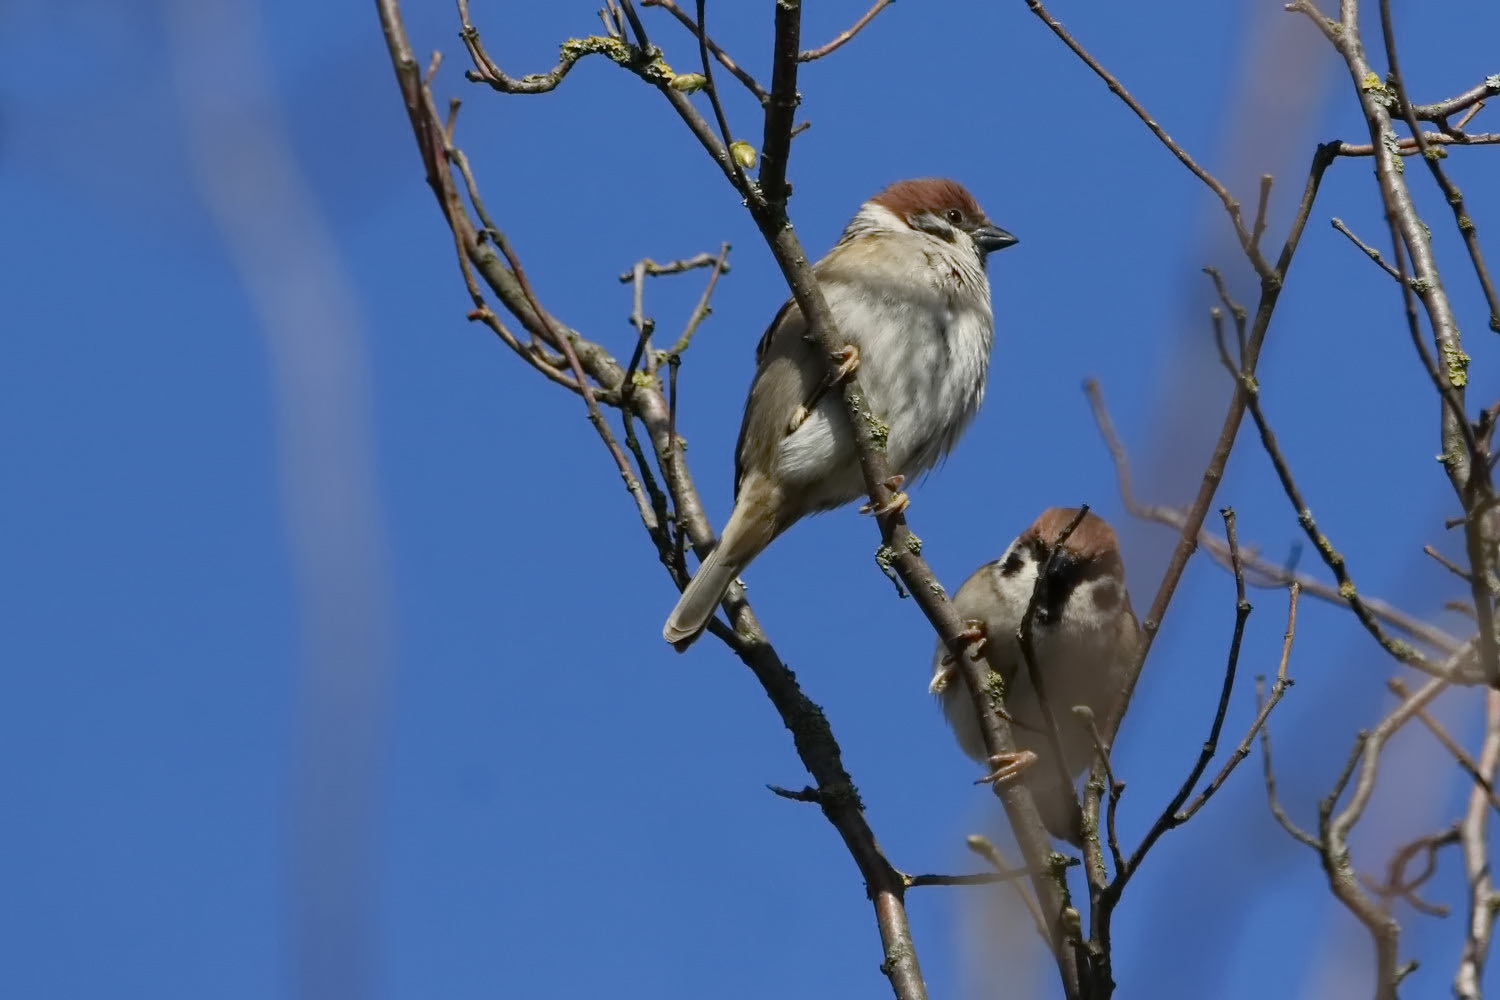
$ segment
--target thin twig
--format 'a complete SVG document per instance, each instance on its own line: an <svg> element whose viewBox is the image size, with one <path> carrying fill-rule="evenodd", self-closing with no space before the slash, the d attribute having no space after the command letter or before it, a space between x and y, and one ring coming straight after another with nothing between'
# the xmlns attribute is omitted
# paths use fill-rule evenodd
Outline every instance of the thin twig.
<svg viewBox="0 0 1500 1000"><path fill-rule="evenodd" d="M1026 0L1027 6L1078 58L1084 62L1182 164L1218 196L1229 216L1240 245L1258 274L1264 279L1273 273L1272 267L1262 254L1243 222L1240 203L1231 195L1226 186L1197 163L1195 159L1165 131L1137 99L1062 26L1039 0Z"/></svg>
<svg viewBox="0 0 1500 1000"><path fill-rule="evenodd" d="M903 875L907 888L926 886L980 886L1013 882L1031 877L1034 874L1023 868L1014 868L992 872L954 875L933 874Z"/></svg>
<svg viewBox="0 0 1500 1000"><path fill-rule="evenodd" d="M1432 546L1422 546L1422 551L1433 557L1437 564L1456 576L1465 583L1473 583L1473 574L1468 570L1450 559ZM1474 608L1470 607L1469 612L1473 613Z"/></svg>
<svg viewBox="0 0 1500 1000"><path fill-rule="evenodd" d="M1442 847L1459 843L1459 828L1456 824L1444 830L1421 836L1404 845L1394 853L1388 865L1385 879L1382 883L1361 875L1360 880L1367 890L1380 898L1382 907L1390 914L1394 900L1401 899L1418 911L1429 916L1446 917L1450 911L1446 905L1430 903L1418 896L1416 892L1436 874L1438 853ZM1414 874L1409 874L1407 870L1411 863L1420 854L1423 859L1423 867Z"/></svg>
<svg viewBox="0 0 1500 1000"><path fill-rule="evenodd" d="M1334 217L1331 221L1333 228L1343 234L1394 280L1400 281L1401 277L1397 270L1385 261L1379 250L1364 242L1349 229L1340 218Z"/></svg>
<svg viewBox="0 0 1500 1000"><path fill-rule="evenodd" d="M1261 175L1257 206L1251 231L1251 245L1258 249L1266 228L1269 199L1274 181L1273 175L1266 173Z"/></svg>
<svg viewBox="0 0 1500 1000"><path fill-rule="evenodd" d="M655 276L663 276L715 265L717 259L716 255L705 251L688 258L679 259L660 264L649 258L642 259L630 271L622 273L618 279L622 284L632 282L638 267L644 275ZM730 269L724 266L719 269L726 272Z"/></svg>
<svg viewBox="0 0 1500 1000"><path fill-rule="evenodd" d="M1435 677L1446 677L1445 672L1409 643L1390 636L1366 604L1353 581L1344 556L1320 529L1298 486L1260 403L1260 386L1256 380L1242 371L1230 371L1238 378L1245 393L1247 405L1260 437L1263 449L1271 461L1278 478L1303 530L1337 581L1339 594L1345 600L1359 622L1394 659Z"/></svg>
<svg viewBox="0 0 1500 1000"><path fill-rule="evenodd" d="M1417 717L1484 793L1493 807L1500 811L1500 800L1490 779L1468 753L1430 712L1424 708L1418 710ZM1401 678L1390 678L1387 683L1388 688L1399 698L1407 698L1411 695Z"/></svg>
<svg viewBox="0 0 1500 1000"><path fill-rule="evenodd" d="M637 505L637 509L649 533L660 531L660 524L640 481L633 471L601 410L598 395L586 375L570 338L558 330L547 313L542 309L518 258L505 235L490 218L478 191L466 159L460 151L449 144L445 151L450 159L459 169L465 181L471 202L483 228L483 232L501 252L521 294L544 330L547 342L562 353L566 359L585 404L588 418L614 461L624 483Z"/></svg>
<svg viewBox="0 0 1500 1000"><path fill-rule="evenodd" d="M1495 74L1482 81L1474 87L1452 98L1431 104L1411 106L1411 111L1417 119L1425 121L1442 121L1454 113L1481 103L1485 98L1500 95L1500 74Z"/></svg>
<svg viewBox="0 0 1500 1000"><path fill-rule="evenodd" d="M638 336L632 355L626 367L625 380L622 386L622 395L627 405L635 387L635 375L655 328L655 320L644 315L644 290L647 261L641 260L634 265L630 277L633 282L632 310L630 316L630 323L636 329Z"/></svg>
<svg viewBox="0 0 1500 1000"><path fill-rule="evenodd" d="M1422 142L1408 136L1393 143L1391 148L1393 153L1402 157L1417 155L1422 151L1422 143L1432 146L1445 146L1449 145L1464 146L1500 144L1500 133L1472 133L1458 135L1442 132L1425 131L1420 133ZM1376 156L1376 145L1369 143L1361 144L1338 142L1336 148L1337 155L1344 157L1355 157Z"/></svg>
<svg viewBox="0 0 1500 1000"><path fill-rule="evenodd" d="M467 0L457 0L460 23L460 35L475 65L475 69L465 74L470 80L484 83L501 92L512 94L536 94L549 92L558 86L580 59L592 54L602 54L617 62L629 57L619 39L607 36L594 36L573 40L564 46L558 64L550 71L516 78L508 75L489 56L481 43L479 33L470 20Z"/></svg>
<svg viewBox="0 0 1500 1000"><path fill-rule="evenodd" d="M1322 850L1318 839L1297 825L1284 810L1277 794L1271 748L1270 726L1264 724L1260 731L1263 767L1263 779L1270 809L1278 824L1294 839L1316 850ZM1257 676L1255 688L1258 713L1265 710L1264 693L1264 676Z"/></svg>
<svg viewBox="0 0 1500 1000"><path fill-rule="evenodd" d="M719 254L713 261L711 272L702 294L689 316L681 335L668 352L672 359L679 359L687 349L695 332L701 323L711 312L709 303L720 276L728 271L727 258L731 246L727 242L722 244Z"/></svg>
<svg viewBox="0 0 1500 1000"><path fill-rule="evenodd" d="M814 49L802 51L797 58L801 62L809 62L824 57L848 42L865 27L884 9L892 4L896 0L878 0L848 29L836 36L827 43Z"/></svg>
<svg viewBox="0 0 1500 1000"><path fill-rule="evenodd" d="M1018 869L1010 865L996 845L986 837L977 834L966 837L966 846L994 867L997 872L1007 874ZM1032 918L1037 932L1044 942L1050 942L1051 936L1047 927L1047 922L1034 895L1028 890L1025 882L1018 880L1010 880L1023 904Z"/></svg>
<svg viewBox="0 0 1500 1000"><path fill-rule="evenodd" d="M696 37L706 42L708 48L721 65L746 87L762 106L769 100L769 93L715 42L702 33L693 17L678 7L674 0L642 0L642 7L659 7L669 12Z"/></svg>
<svg viewBox="0 0 1500 1000"><path fill-rule="evenodd" d="M1242 740L1202 791L1183 809L1183 805L1215 756L1232 688L1239 647L1250 606L1245 599L1243 575L1236 577L1236 622L1225 680L1211 731L1189 776L1117 876L1107 897L1112 901L1118 898L1128 880L1139 868L1149 850L1165 832L1186 823L1202 808L1249 752L1257 733L1262 731L1271 713L1293 682L1287 675L1290 654L1295 633L1299 589L1294 584L1289 595L1287 624L1275 681L1269 697L1261 701L1261 682L1257 681L1257 714ZM1227 511L1225 520L1232 546L1237 550L1232 511Z"/></svg>
<svg viewBox="0 0 1500 1000"><path fill-rule="evenodd" d="M484 230L500 251L528 304L547 332L549 342L564 354L580 387L590 421L613 459L627 488L636 502L643 521L651 532L660 529L640 481L633 472L600 407L595 393L584 371L571 339L552 324L551 317L541 306L518 258L504 233L494 226L479 202L474 204L484 226Z"/></svg>
<svg viewBox="0 0 1500 1000"><path fill-rule="evenodd" d="M1294 680L1287 675L1290 654L1295 633L1298 602L1300 587L1294 583L1289 590L1288 619L1276 676L1269 696L1262 705L1259 701L1257 713L1243 739L1203 790L1179 815L1182 823L1198 812L1212 795L1224 784L1230 774L1249 753L1254 739L1267 723L1270 714Z"/></svg>
<svg viewBox="0 0 1500 1000"><path fill-rule="evenodd" d="M704 90L709 98L724 148L731 152L729 164L736 186L742 190L749 190L751 185L738 158L732 155L735 143L717 87L713 73L712 63L709 58L708 37L706 29L706 0L696 0L698 22L702 29L698 34L701 69L704 77Z"/></svg>
<svg viewBox="0 0 1500 1000"><path fill-rule="evenodd" d="M1097 758L1107 782L1108 802L1106 827L1108 844L1114 871L1119 872L1125 865L1119 844L1116 826L1117 807L1125 787L1124 782L1117 780L1113 769L1110 748L1104 740L1092 709L1086 705L1073 706L1073 712L1088 728ZM1094 822L1092 838L1096 845L1098 840L1097 817L1097 806L1091 816L1085 802L1085 818ZM1097 863L1091 859L1091 865Z"/></svg>
<svg viewBox="0 0 1500 1000"><path fill-rule="evenodd" d="M1190 771L1152 826L1115 878L1105 895L1106 905L1113 905L1154 844L1169 830L1186 821L1191 813L1179 813L1215 755L1233 690L1244 632L1252 607L1246 597L1243 569L1240 559L1235 514L1231 508L1223 508L1220 513L1224 523L1229 546L1235 586L1235 614L1220 694L1209 733Z"/></svg>

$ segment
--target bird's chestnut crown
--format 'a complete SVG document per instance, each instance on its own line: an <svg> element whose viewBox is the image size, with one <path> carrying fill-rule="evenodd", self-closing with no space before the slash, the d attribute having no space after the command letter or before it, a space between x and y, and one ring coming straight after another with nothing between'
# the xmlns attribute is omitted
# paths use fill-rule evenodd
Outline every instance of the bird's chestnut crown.
<svg viewBox="0 0 1500 1000"><path fill-rule="evenodd" d="M1054 553L1058 537L1078 513L1077 508L1054 507L1044 511L1034 524L1018 538L998 567L1001 577L1015 577L1024 569L1028 570L1025 586L1029 589L1037 571L1044 566L1049 567L1038 612L1038 624L1052 625L1062 618L1065 606L1076 600L1083 603L1074 613L1075 618L1111 615L1118 609L1124 585L1124 573L1115 532L1107 522L1090 512L1086 514L1062 547Z"/></svg>
<svg viewBox="0 0 1500 1000"><path fill-rule="evenodd" d="M1019 242L1012 234L992 224L973 196L960 183L944 178L920 178L895 182L872 198L872 202L885 208L903 220L913 229L953 244L962 234L971 241L980 257Z"/></svg>

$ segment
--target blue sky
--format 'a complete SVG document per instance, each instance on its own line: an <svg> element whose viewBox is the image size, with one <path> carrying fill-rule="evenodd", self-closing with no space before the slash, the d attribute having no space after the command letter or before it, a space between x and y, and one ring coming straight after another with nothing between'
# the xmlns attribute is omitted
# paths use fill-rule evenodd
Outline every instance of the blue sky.
<svg viewBox="0 0 1500 1000"><path fill-rule="evenodd" d="M0 943L0 994L24 998L773 996L883 996L878 941L854 866L819 813L764 790L805 780L788 738L746 671L710 641L678 657L658 637L675 595L577 401L527 370L476 325L402 111L371 3L14 1L0 10L0 241L6 336L0 339L0 443L10 475L0 498ZM1253 293L1217 203L1016 0L893 5L853 44L804 70L792 213L808 251L821 254L862 199L896 177L943 173L959 178L1021 243L992 261L998 339L988 402L950 462L914 491L910 517L940 578L954 587L1049 505L1088 502L1120 528L1137 606L1148 603L1171 542L1165 529L1128 522L1078 384L1100 376L1146 500L1186 498L1232 387L1207 354L1208 263ZM680 424L711 516L728 515L733 443L754 342L786 293L736 198L655 94L604 60L585 61L555 94L506 99L467 83L450 7L411 3L406 17L418 51L445 50L437 91L465 97L457 135L544 302L585 334L629 354L627 266L733 245L732 267L682 369ZM1333 215L1379 246L1386 241L1369 160L1332 167L1271 332L1261 374L1266 407L1312 506L1366 590L1438 620L1455 582L1420 552L1455 508L1437 463L1437 410L1413 357L1391 283L1327 225ZM800 524L755 564L750 593L777 647L830 718L884 848L908 872L971 870L962 835L998 822L925 691L932 637L873 566L874 526L844 510ZM1271 822L1252 760L1196 820L1161 843L1118 911L1116 968L1126 996L1365 996L1367 940L1326 892L1317 863ZM1363 137L1347 79L1311 26L1270 3L1173 3L1153 7L1059 4L1056 12L1200 160L1250 203L1261 172L1277 175L1269 239L1279 242L1316 140ZM1199 558L1170 614L1117 748L1125 839L1137 839L1190 765L1210 719L1234 611L1231 581ZM1306 603L1291 666L1298 683L1274 718L1285 802L1307 824L1359 728L1379 718L1392 666L1345 612ZM1361 870L1381 870L1392 847L1457 815L1463 775L1416 729L1398 739L1354 848ZM1417 101L1445 98L1494 73L1500 9L1447 1L1401 17L1402 63ZM494 54L512 74L551 67L559 40L598 28L592 2L480 3L472 11ZM923 968L935 997L980 977L961 931L977 896L962 889L919 889L908 899ZM1477 406L1500 394L1496 348L1441 199L1414 177L1461 318ZM1248 435L1219 496L1239 511L1241 535L1278 560L1298 549L1295 519ZM1446 996L1463 921L1402 912L1411 996ZM720 41L765 78L770 5L709 5ZM1448 160L1482 228L1500 214L1493 152L1476 148ZM1284 621L1284 595L1256 593L1243 674L1273 671ZM701 288L693 276L654 281L646 305L664 332L677 329ZM986 942L1024 996L1049 982L1030 942ZM865 3L810 4L808 42L842 31ZM660 12L643 12L679 71L696 60L687 35ZM1437 710L1472 745L1476 699L1454 692ZM1227 730L1237 740L1254 709L1248 685L1236 693ZM1456 858L1446 858L1433 895L1456 899ZM731 119L754 139L754 106L735 97Z"/></svg>

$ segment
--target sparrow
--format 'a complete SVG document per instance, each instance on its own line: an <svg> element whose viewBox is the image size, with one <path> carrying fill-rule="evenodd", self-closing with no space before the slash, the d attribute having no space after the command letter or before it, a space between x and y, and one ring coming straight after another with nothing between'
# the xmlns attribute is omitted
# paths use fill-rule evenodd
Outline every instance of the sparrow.
<svg viewBox="0 0 1500 1000"><path fill-rule="evenodd" d="M1095 761L1096 747L1089 724L1071 709L1087 705L1101 730L1139 645L1139 626L1131 607L1115 532L1105 520L1088 512L1059 549L1057 539L1078 514L1078 508L1050 507L994 561L979 567L953 596L954 609L984 637L967 648L965 655L983 660L1002 683L1006 714L1010 717L1016 753L989 757L973 699L941 641L935 651L930 691L940 697L942 708L962 750L974 759L996 768L980 782L1023 780L1031 790L1044 825L1053 836L1082 847L1081 816L1073 781ZM1053 757L1053 744L1016 635L1032 601L1039 573L1045 573L1032 624L1035 661L1058 730L1069 781L1063 782Z"/></svg>
<svg viewBox="0 0 1500 1000"><path fill-rule="evenodd" d="M925 178L895 182L863 204L832 250L813 267L845 345L833 356L837 364L833 377L794 300L784 304L759 342L753 379L736 448L735 504L717 545L702 562L663 627L664 638L683 650L706 626L730 585L766 546L802 517L849 503L866 493L851 429L836 386L856 368L868 411L883 422L893 491L928 470L951 449L981 404L993 339L993 321L986 267L987 254L1017 243L1016 237L992 224L970 193L951 179ZM905 506L905 493L898 493L892 504Z"/></svg>

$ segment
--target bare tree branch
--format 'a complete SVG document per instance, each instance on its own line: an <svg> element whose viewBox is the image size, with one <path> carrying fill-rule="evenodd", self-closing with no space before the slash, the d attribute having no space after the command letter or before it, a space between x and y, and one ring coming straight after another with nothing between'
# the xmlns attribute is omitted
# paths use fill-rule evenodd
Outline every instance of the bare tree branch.
<svg viewBox="0 0 1500 1000"><path fill-rule="evenodd" d="M1488 690L1485 697L1485 733L1480 753L1475 786L1471 791L1467 808L1459 826L1459 832L1469 896L1469 926L1454 982L1454 992L1458 1000L1482 1000L1483 974L1493 935L1497 899L1493 890L1493 877L1489 854L1488 830L1491 794L1485 788L1492 787L1500 757L1500 691Z"/></svg>
<svg viewBox="0 0 1500 1000"><path fill-rule="evenodd" d="M1346 226L1341 219L1335 217L1331 221L1332 227L1344 235L1394 280L1402 280L1398 271L1385 261L1379 250L1365 243Z"/></svg>
<svg viewBox="0 0 1500 1000"><path fill-rule="evenodd" d="M769 94L754 77L742 68L715 42L701 31L698 22L678 7L674 0L642 0L642 7L659 7L669 12L695 36L700 39L713 54L716 60L742 84L764 106L769 100Z"/></svg>
<svg viewBox="0 0 1500 1000"><path fill-rule="evenodd" d="M1303 530L1337 581L1338 591L1361 624L1392 657L1405 664L1433 676L1453 680L1450 673L1431 661L1412 645L1389 635L1365 602L1355 585L1347 568L1346 559L1320 529L1295 480L1260 404L1258 383L1244 372L1236 372L1246 393L1247 404L1267 455L1271 460L1278 478Z"/></svg>
<svg viewBox="0 0 1500 1000"><path fill-rule="evenodd" d="M1262 725L1260 732L1263 766L1263 779L1270 810L1280 826L1294 839L1316 850L1322 849L1319 840L1296 824L1284 810L1277 795L1271 746L1270 729L1268 725ZM1256 696L1258 712L1265 713L1264 688L1264 676L1258 676L1256 680Z"/></svg>
<svg viewBox="0 0 1500 1000"><path fill-rule="evenodd" d="M1500 683L1492 594L1482 584L1500 529L1493 516L1474 516L1476 511L1489 512L1494 500L1489 464L1480 451L1463 407L1469 356L1463 351L1457 320L1439 272L1428 235L1404 178L1391 110L1404 105L1398 73L1389 87L1369 65L1361 38L1358 0L1341 0L1338 22L1329 22L1310 0L1295 0L1287 6L1306 15L1326 37L1344 61L1366 120L1376 165L1376 174L1391 234L1394 264L1402 278L1400 285L1409 328L1441 398L1440 415L1445 470L1465 513L1465 536L1475 581L1471 590L1479 627L1478 656L1489 681ZM1413 298L1421 300L1442 365L1435 365L1422 347ZM1419 150L1426 139L1413 118L1407 119ZM1412 276L1407 280L1405 259L1410 256Z"/></svg>
<svg viewBox="0 0 1500 1000"><path fill-rule="evenodd" d="M1500 133L1471 133L1460 136L1441 132L1424 131L1420 133L1421 141L1411 137L1395 140L1390 144L1390 152L1401 157L1412 156L1422 152L1423 142L1429 146L1467 145L1488 145L1500 143ZM1377 148L1373 143L1359 144L1339 142L1336 149L1337 155L1344 157L1360 157L1375 156Z"/></svg>
<svg viewBox="0 0 1500 1000"><path fill-rule="evenodd" d="M1500 803L1490 778L1438 720L1424 708L1418 710L1417 717L1453 757L1460 766L1488 797L1493 808L1500 809ZM1388 688L1399 698L1409 698L1409 692L1401 678L1391 678L1387 683Z"/></svg>
<svg viewBox="0 0 1500 1000"><path fill-rule="evenodd" d="M1197 163L1195 159L1162 128L1144 106L1055 19L1040 0L1026 0L1027 6L1079 59L1083 61L1181 163L1219 198L1229 216L1240 246L1263 281L1273 275L1273 268L1260 252L1258 242L1244 225L1240 203L1231 195L1226 186ZM1284 266L1275 269L1285 272Z"/></svg>
<svg viewBox="0 0 1500 1000"><path fill-rule="evenodd" d="M1399 66L1389 0L1379 0L1382 35L1390 68L1388 76L1391 89L1425 163L1453 212L1455 222L1467 249L1477 278L1490 310L1489 323L1491 331L1500 332L1500 299L1491 280L1479 242L1477 229L1469 215L1461 192L1442 168L1438 152L1426 141L1408 97L1404 80Z"/></svg>
<svg viewBox="0 0 1500 1000"><path fill-rule="evenodd" d="M1294 681L1287 674L1292 643L1295 635L1298 600L1300 593L1300 586L1294 583L1289 587L1288 618L1276 676L1269 696L1262 704L1257 696L1258 711L1243 739L1204 789L1177 817L1177 823L1185 822L1198 812L1208 800L1225 782L1238 763L1246 757L1257 734L1266 725L1271 712Z"/></svg>
<svg viewBox="0 0 1500 1000"><path fill-rule="evenodd" d="M1037 933L1043 942L1050 944L1052 935L1048 927L1048 922L1041 909L1034 894L1020 880L1010 880L1011 884L1032 918ZM1000 850L989 838L977 834L966 837L966 846L972 851L988 862L999 872L1004 873L1015 870L1007 861Z"/></svg>
<svg viewBox="0 0 1500 1000"><path fill-rule="evenodd" d="M1113 906L1153 845L1169 830L1187 820L1189 815L1179 813L1217 752L1218 742L1233 689L1245 627L1252 609L1245 595L1245 582L1240 559L1234 512L1227 507L1219 511L1225 525L1235 583L1235 615L1220 695L1209 733L1193 766L1175 794L1161 812L1141 842L1116 874L1114 879L1102 897L1102 906Z"/></svg>
<svg viewBox="0 0 1500 1000"><path fill-rule="evenodd" d="M1500 95L1500 73L1486 78L1474 87L1452 98L1431 104L1411 106L1411 111L1417 119L1425 121L1442 121L1456 112L1467 109L1481 102L1487 97Z"/></svg>
<svg viewBox="0 0 1500 1000"><path fill-rule="evenodd" d="M1395 1000L1397 986L1403 974L1398 951L1400 926L1386 909L1363 890L1352 865L1348 843L1349 833L1362 816L1376 785L1381 755L1390 737L1448 685L1442 678L1432 678L1405 700L1373 729L1358 740L1348 768L1320 809L1319 848L1328 882L1333 893L1367 929L1374 943L1375 981L1375 1000ZM1333 811L1356 761L1359 775L1349 800L1342 810Z"/></svg>
<svg viewBox="0 0 1500 1000"><path fill-rule="evenodd" d="M848 42L865 27L884 9L892 4L896 0L878 0L848 29L836 36L827 43L814 49L802 51L797 58L802 62L809 62L823 57L833 52Z"/></svg>
<svg viewBox="0 0 1500 1000"><path fill-rule="evenodd" d="M1143 504L1133 492L1128 454L1114 427L1097 380L1089 379L1083 384L1096 424L1111 455L1123 504L1132 516L1162 524L1180 531L1186 519L1185 512L1170 507ZM1246 579L1250 586L1285 588L1295 583L1303 592L1341 606L1348 604L1335 587L1262 558L1253 549L1240 553L1246 570L1260 579ZM1448 655L1459 652L1464 645L1461 640L1376 598L1363 597L1364 604L1378 620ZM1218 562L1226 568L1231 568L1227 541L1205 530L1199 533L1197 541Z"/></svg>
<svg viewBox="0 0 1500 1000"><path fill-rule="evenodd" d="M1447 906L1430 903L1418 896L1417 891L1430 880L1437 870L1437 858L1440 848L1459 843L1459 831L1456 824L1444 830L1416 838L1396 851L1388 865L1387 874L1384 883L1362 876L1361 881L1369 891L1380 898L1382 907L1390 914L1394 900L1401 899L1422 914L1445 918L1450 910ZM1420 854L1423 859L1423 867L1413 875L1407 871L1410 864Z"/></svg>

